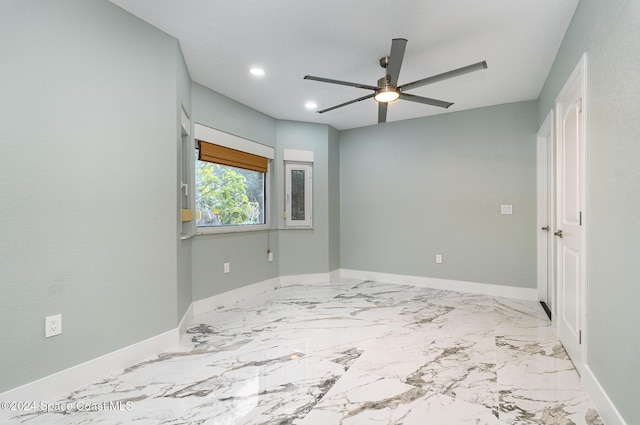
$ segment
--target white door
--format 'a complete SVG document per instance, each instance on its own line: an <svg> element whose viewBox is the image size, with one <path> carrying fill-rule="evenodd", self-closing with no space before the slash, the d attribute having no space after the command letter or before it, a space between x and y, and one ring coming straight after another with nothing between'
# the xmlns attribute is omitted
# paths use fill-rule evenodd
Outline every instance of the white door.
<svg viewBox="0 0 640 425"><path fill-rule="evenodd" d="M584 86L585 80L586 56L580 62L556 100L557 144L557 207L556 234L557 249L558 319L557 323L559 337L580 374L584 364L582 344L586 336L585 329L585 249L584 244L585 170L585 93Z"/></svg>
<svg viewBox="0 0 640 425"><path fill-rule="evenodd" d="M552 187L553 177L552 173L553 127L553 112L551 112L545 120L537 135L537 283L539 300L544 303L555 322L555 290L553 272L553 239L551 230L553 226L553 210Z"/></svg>

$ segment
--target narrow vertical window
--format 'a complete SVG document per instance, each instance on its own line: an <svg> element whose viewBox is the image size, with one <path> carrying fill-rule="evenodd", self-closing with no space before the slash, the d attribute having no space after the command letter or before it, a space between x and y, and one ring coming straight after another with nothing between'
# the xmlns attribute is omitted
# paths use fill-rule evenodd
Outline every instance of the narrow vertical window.
<svg viewBox="0 0 640 425"><path fill-rule="evenodd" d="M291 210L292 220L303 221L305 220L305 211L306 207L305 202L305 170L293 169L295 170L291 170Z"/></svg>
<svg viewBox="0 0 640 425"><path fill-rule="evenodd" d="M297 163L287 162L285 165L285 191L286 195L285 216L285 223L287 227L312 227L312 163Z"/></svg>

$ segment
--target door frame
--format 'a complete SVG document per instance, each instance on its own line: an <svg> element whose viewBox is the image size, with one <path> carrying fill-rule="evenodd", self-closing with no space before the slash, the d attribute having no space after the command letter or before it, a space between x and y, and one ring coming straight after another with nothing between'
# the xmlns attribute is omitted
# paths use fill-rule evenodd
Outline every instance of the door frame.
<svg viewBox="0 0 640 425"><path fill-rule="evenodd" d="M586 231L589 215L587 211L586 199L587 193L586 168L587 160L586 155L588 119L587 113L588 109L587 92L587 53L585 52L582 56L560 92L556 98L556 138L560 137L562 114L563 112L560 107L561 99L576 83L580 84L582 116L580 127L581 138L579 176L580 180L579 195L581 201L580 208L582 212L581 239L581 263L579 267L580 277L579 281L580 293L579 302L580 316L579 314L581 336L580 349L580 362L576 363L576 359L572 359L577 370L582 375L585 367L588 363L587 358L588 331L587 326L587 272ZM556 182L556 209L555 222L557 226L560 221L558 215L560 202L558 198L560 193L558 186L561 182L557 177ZM562 313L562 295L558 284L556 285L557 303L556 310L559 318ZM558 151L561 147L558 141L556 145L555 175L557 175L559 164L560 155ZM556 262L561 260L558 257L561 251L557 246L558 241L556 237ZM556 283L561 279L558 275L559 267L556 267ZM556 320L556 331L559 335L559 320Z"/></svg>
<svg viewBox="0 0 640 425"><path fill-rule="evenodd" d="M537 227L536 232L537 238L537 281L538 299L545 302L551 311L552 321L555 322L556 312L555 249L555 243L551 229L555 229L555 166L554 113L551 109L537 133L536 146L537 170ZM545 232L540 228L547 225L550 230Z"/></svg>

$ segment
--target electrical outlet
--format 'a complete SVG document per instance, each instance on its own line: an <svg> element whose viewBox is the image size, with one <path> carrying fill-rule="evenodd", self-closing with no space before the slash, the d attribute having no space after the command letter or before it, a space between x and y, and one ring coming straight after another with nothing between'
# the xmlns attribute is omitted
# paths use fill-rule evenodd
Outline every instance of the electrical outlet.
<svg viewBox="0 0 640 425"><path fill-rule="evenodd" d="M48 338L62 333L62 318L60 313L56 315L50 316L45 317L45 337Z"/></svg>
<svg viewBox="0 0 640 425"><path fill-rule="evenodd" d="M230 273L230 264L229 262L225 262L224 265L224 272L225 274Z"/></svg>
<svg viewBox="0 0 640 425"><path fill-rule="evenodd" d="M272 251L268 251L268 261L271 262L273 261L273 253Z"/></svg>
<svg viewBox="0 0 640 425"><path fill-rule="evenodd" d="M443 261L442 255L441 254L437 254L436 257L436 262L437 264L441 264Z"/></svg>

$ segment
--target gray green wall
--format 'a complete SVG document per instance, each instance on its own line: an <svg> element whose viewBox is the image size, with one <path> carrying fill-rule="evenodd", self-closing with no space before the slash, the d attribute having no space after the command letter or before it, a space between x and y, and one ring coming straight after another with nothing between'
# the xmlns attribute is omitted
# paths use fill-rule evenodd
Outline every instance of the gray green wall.
<svg viewBox="0 0 640 425"><path fill-rule="evenodd" d="M278 241L278 233L273 231L253 232L199 236L192 238L192 296L194 301L244 286L273 278L279 275L279 256L277 251ZM276 148L276 120L243 105L193 82L192 87L192 98L193 122L213 128L269 146ZM270 173L271 199L276 190L274 173ZM275 261L269 263L267 253L268 248L273 249ZM271 201L270 222L274 224L275 205ZM224 262L229 262L231 272L224 275L223 266Z"/></svg>
<svg viewBox="0 0 640 425"><path fill-rule="evenodd" d="M638 401L640 334L635 328L640 321L640 265L638 258L640 203L640 118L640 58L638 47L640 40L640 2L633 0L604 1L581 0L540 96L538 119L540 123L554 106L555 99L583 53L587 51L587 116L588 124L586 145L587 169L587 209L585 217L587 253L587 274L586 278L588 311L587 334L587 364L628 424L640 423L640 405Z"/></svg>
<svg viewBox="0 0 640 425"><path fill-rule="evenodd" d="M295 275L311 273L330 273L329 264L329 238L330 234L329 219L329 129L328 125L304 123L289 121L278 121L277 126L278 147L276 160L277 172L277 200L278 210L277 217L279 230L279 241L280 275ZM313 175L313 229L284 229L284 185L283 160L284 149L306 150L314 152Z"/></svg>
<svg viewBox="0 0 640 425"><path fill-rule="evenodd" d="M329 126L328 149L328 182L329 236L329 272L340 269L340 163L339 132L335 129Z"/></svg>
<svg viewBox="0 0 640 425"><path fill-rule="evenodd" d="M339 217L330 220L330 208L336 213L339 203L339 183L337 165L328 163L330 155L336 161L338 154L338 131L326 125L276 120L229 99L194 82L192 86L192 105L194 122L224 131L275 148L275 155L269 174L270 223L273 229L268 232L258 232L197 236L191 239L192 283L192 298L197 300L279 276L315 273L327 273L339 267L339 253L331 252L330 241L336 247L339 228ZM283 153L285 149L310 150L314 152L314 228L307 230L284 230L283 210L284 206ZM231 272L226 275L223 271L223 262L230 262ZM274 253L274 261L269 263L267 253L268 248ZM328 175L331 166L333 175Z"/></svg>
<svg viewBox="0 0 640 425"><path fill-rule="evenodd" d="M340 251L342 268L512 286L534 288L536 283L536 243L535 239L536 165L535 161L536 101L529 101L342 131L340 141ZM500 204L513 204L513 215L500 215ZM435 254L443 254L443 264L435 264Z"/></svg>
<svg viewBox="0 0 640 425"><path fill-rule="evenodd" d="M181 219L182 199L183 193L181 185L183 167L187 167L187 174L193 169L188 165L192 157L183 158L182 139L182 127L177 125L176 132L176 183L176 204L177 208L176 219L176 236L178 253L177 260L177 318L179 322L188 309L192 301L192 241L188 239L182 240L183 224ZM180 48L178 48L176 56L177 66L177 82L178 100L176 104L178 120L182 121L182 108L190 118L191 114L191 78ZM190 228L192 223L184 223L184 229ZM192 126L189 126L189 133L192 134ZM191 143L191 139L187 137L187 143ZM188 180L187 185L192 183Z"/></svg>
<svg viewBox="0 0 640 425"><path fill-rule="evenodd" d="M65 0L55 1L7 0L0 2L0 94L1 151L0 158L0 336L0 392L165 332L176 327L176 170L177 86L176 55L179 48L176 40L105 1ZM63 335L44 339L44 316L62 313Z"/></svg>

